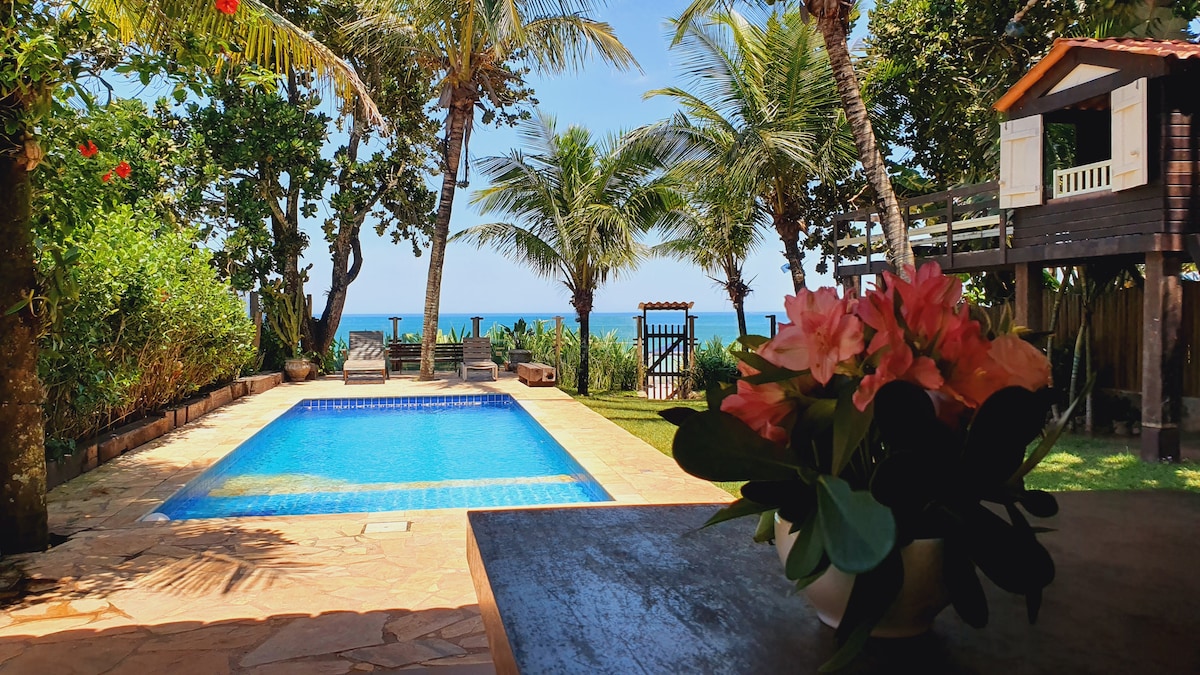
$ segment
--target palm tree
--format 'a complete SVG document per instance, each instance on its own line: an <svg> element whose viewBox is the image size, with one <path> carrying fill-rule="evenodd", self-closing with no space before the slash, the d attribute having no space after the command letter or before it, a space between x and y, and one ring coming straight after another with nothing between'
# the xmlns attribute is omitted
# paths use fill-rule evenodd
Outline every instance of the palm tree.
<svg viewBox="0 0 1200 675"><path fill-rule="evenodd" d="M522 125L521 133L529 149L529 155L519 150L481 160L481 171L492 180L491 186L477 192L472 201L479 204L483 213L498 213L518 221L483 224L457 233L454 238L492 249L548 278L565 284L580 325L580 364L577 386L581 395L588 395L590 318L596 292L604 282L636 267L648 250L639 240L643 232L679 214L683 202L668 177L662 175L662 159L648 144L626 142L614 135L597 142L586 128L574 126L559 134L553 117L540 114Z"/></svg>
<svg viewBox="0 0 1200 675"><path fill-rule="evenodd" d="M690 196L691 208L686 216L675 220L666 234L671 238L654 247L654 252L659 255L693 263L709 273L711 278L726 291L737 314L739 336L747 335L744 301L751 291L750 282L743 277L743 268L746 258L759 242L759 221L767 218L752 195L738 190L719 180L703 182Z"/></svg>
<svg viewBox="0 0 1200 675"><path fill-rule="evenodd" d="M701 22L692 22L683 28L684 74L691 84L690 89L671 87L648 92L646 96L667 96L676 100L684 110L672 119L640 131L672 152L679 161L673 170L692 175L692 182L723 174L730 190L744 190L760 200L782 243L797 292L806 285L799 236L808 233L811 182L836 179L848 171L855 154L838 102L827 58L814 31L805 25L798 10L769 15L761 24L753 24L735 12L718 13Z"/></svg>
<svg viewBox="0 0 1200 675"><path fill-rule="evenodd" d="M906 266L914 265L914 255L908 240L907 229L861 93L861 88L850 57L847 41L850 19L856 4L850 0L803 0L800 10L814 18L822 36L838 94L852 133L858 156L874 195L888 249L887 254L889 263L902 275ZM697 18L711 11L719 5L732 4L732 0L693 0L677 22L676 41L682 39L685 31ZM775 5L777 0L747 0L756 5ZM790 0L782 0L786 10L792 4Z"/></svg>
<svg viewBox="0 0 1200 675"><path fill-rule="evenodd" d="M476 107L491 106L484 120L525 98L519 68L524 67L547 73L558 73L577 68L593 54L621 69L637 66L632 54L619 41L608 24L590 19L587 14L603 0L558 0L554 2L519 0L386 0L392 4L380 7L378 13L351 26L350 30L372 40L382 50L411 49L419 63L438 78L439 106L447 111L442 148L442 182L431 245L424 312L420 380L434 379L433 351L437 332L444 256L462 156L467 153Z"/></svg>
<svg viewBox="0 0 1200 675"><path fill-rule="evenodd" d="M64 4L16 0L7 6L0 52L0 120L4 129L0 136L0 232L0 430L0 549L4 554L44 549L48 540L45 451L42 421L42 388L36 371L41 317L35 310L47 300L37 297L31 210L31 174L43 158L36 135L41 117L51 109L49 102L60 87L72 85L81 72L80 43L91 33ZM86 5L115 30L117 40L149 50L175 51L184 35L201 36L232 47L224 54L213 52L211 67L236 58L254 61L283 73L290 69L307 69L326 81L346 100L357 95L365 116L378 120L378 112L355 72L310 36L256 0L243 0L236 20L217 11L209 0L96 0Z"/></svg>

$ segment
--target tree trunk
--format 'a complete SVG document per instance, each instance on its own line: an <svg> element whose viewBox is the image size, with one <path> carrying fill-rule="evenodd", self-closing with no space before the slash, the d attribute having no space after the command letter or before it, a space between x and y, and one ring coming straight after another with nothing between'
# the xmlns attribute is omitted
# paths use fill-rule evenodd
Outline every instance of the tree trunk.
<svg viewBox="0 0 1200 675"><path fill-rule="evenodd" d="M745 314L744 301L750 291L749 286L743 282L742 271L733 256L727 255L722 263L726 276L725 287L735 310L737 318L739 337L745 337L748 333Z"/></svg>
<svg viewBox="0 0 1200 675"><path fill-rule="evenodd" d="M585 396L589 395L590 335L590 315L593 303L593 295L591 291L579 291L574 294L573 302L580 325L579 337L580 341L580 359L577 377L577 389L579 395Z"/></svg>
<svg viewBox="0 0 1200 675"><path fill-rule="evenodd" d="M349 285L357 278L362 266L362 255L359 235L361 224L353 223L344 226L352 229L347 235L343 244L341 233L333 248L331 280L330 287L325 306L320 319L312 320L312 350L319 354L326 354L332 346L343 312ZM353 254L353 264L349 262Z"/></svg>
<svg viewBox="0 0 1200 675"><path fill-rule="evenodd" d="M35 267L31 225L31 189L28 171L14 152L0 154L0 288L0 553L5 554L44 550L48 542L48 525L46 503L46 471L42 406L43 392L37 373L37 323L29 307L10 314L4 313L34 291L35 285ZM5 145L21 146L20 135L8 135Z"/></svg>
<svg viewBox="0 0 1200 675"><path fill-rule="evenodd" d="M876 206L880 214L885 238L888 248L887 255L889 263L902 276L906 276L905 267L914 265L914 255L908 240L907 229L866 109L847 46L847 26L850 3L843 0L806 0L808 9L816 18L824 40L832 71L865 174L875 194Z"/></svg>
<svg viewBox="0 0 1200 675"><path fill-rule="evenodd" d="M439 319L440 295L444 257L457 182L465 129L467 122L474 113L474 95L466 89L460 88L452 92L443 160L443 178L431 245L424 314L419 380L434 380L434 352Z"/></svg>
<svg viewBox="0 0 1200 675"><path fill-rule="evenodd" d="M797 294L802 289L806 288L806 277L803 267L803 254L798 245L800 230L799 224L789 219L785 216L777 215L774 218L774 225L784 247L784 256L788 263L789 271L793 281L794 290Z"/></svg>
<svg viewBox="0 0 1200 675"><path fill-rule="evenodd" d="M383 193L382 188L374 193L374 198L350 211L343 211L337 215L338 230L331 244L331 258L332 266L329 290L324 308L319 319L308 319L311 323L312 351L322 355L326 354L332 346L343 312L348 289L360 273L363 260L360 235L363 221ZM357 166L357 155L361 140L361 134L356 123L351 131L347 149L346 165L342 170L339 179L339 191L343 193L353 189L351 170Z"/></svg>

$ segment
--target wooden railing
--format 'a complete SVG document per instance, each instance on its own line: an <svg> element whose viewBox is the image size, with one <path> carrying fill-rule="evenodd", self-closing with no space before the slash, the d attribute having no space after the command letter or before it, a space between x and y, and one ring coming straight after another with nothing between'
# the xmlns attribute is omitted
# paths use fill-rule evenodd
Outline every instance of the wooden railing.
<svg viewBox="0 0 1200 675"><path fill-rule="evenodd" d="M1003 262L1011 229L1006 219L1006 214L998 208L998 183L992 182L956 188L941 192L902 200L901 205L913 251L921 259L938 259L945 268L954 268L956 256L976 256L982 250L999 263ZM885 243L877 213L871 209L839 215L835 220L834 276L867 274L874 273L885 267Z"/></svg>
<svg viewBox="0 0 1200 675"><path fill-rule="evenodd" d="M1056 198L1102 191L1111 190L1111 160L1102 161L1066 169L1057 169L1053 171L1053 197Z"/></svg>

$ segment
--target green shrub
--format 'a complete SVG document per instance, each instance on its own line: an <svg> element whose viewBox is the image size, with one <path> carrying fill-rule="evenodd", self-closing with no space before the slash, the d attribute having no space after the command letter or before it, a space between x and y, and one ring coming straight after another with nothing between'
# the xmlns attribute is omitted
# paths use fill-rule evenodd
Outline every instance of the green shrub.
<svg viewBox="0 0 1200 675"><path fill-rule="evenodd" d="M589 389L595 393L634 389L636 385L637 357L634 347L620 340L615 330L603 335L592 335L590 340L589 363ZM577 383L580 354L578 332L564 327L561 359L558 370L559 385L573 390ZM538 322L528 343L535 361L555 365L555 335L552 327L546 329Z"/></svg>
<svg viewBox="0 0 1200 675"><path fill-rule="evenodd" d="M712 385L733 382L738 378L737 360L730 352L730 348L724 345L719 337L714 336L695 352L695 360L690 373L692 392L704 392Z"/></svg>
<svg viewBox="0 0 1200 675"><path fill-rule="evenodd" d="M88 227L77 229L74 236L81 257L68 269L79 287L79 296L63 314L61 328L43 339L39 371L48 394L45 408L47 437L65 440L82 438L183 399L207 385L231 380L254 356L252 342L254 329L241 300L215 275L209 251L198 245L196 232L164 224L125 205L94 217Z"/></svg>

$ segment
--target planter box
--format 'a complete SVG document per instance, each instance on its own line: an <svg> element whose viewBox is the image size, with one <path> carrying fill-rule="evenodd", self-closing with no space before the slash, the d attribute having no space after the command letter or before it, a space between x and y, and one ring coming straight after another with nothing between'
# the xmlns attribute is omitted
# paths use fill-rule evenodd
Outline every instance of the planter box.
<svg viewBox="0 0 1200 675"><path fill-rule="evenodd" d="M234 399L230 386L226 386L211 392L207 395L209 403L209 411L213 410L229 403Z"/></svg>
<svg viewBox="0 0 1200 675"><path fill-rule="evenodd" d="M63 457L58 460L47 462L46 471L47 489L50 489L80 475L84 471L83 467L85 455L77 449L75 453Z"/></svg>

